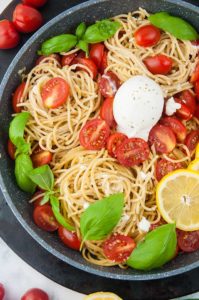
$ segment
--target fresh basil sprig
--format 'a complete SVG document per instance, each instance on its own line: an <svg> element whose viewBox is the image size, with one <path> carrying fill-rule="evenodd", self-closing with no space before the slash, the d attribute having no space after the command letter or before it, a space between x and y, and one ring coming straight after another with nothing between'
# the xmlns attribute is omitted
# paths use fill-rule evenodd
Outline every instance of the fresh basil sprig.
<svg viewBox="0 0 199 300"><path fill-rule="evenodd" d="M149 16L149 20L152 24L161 29L165 31L170 33L177 38L183 40L196 40L199 36L197 32L193 26L186 21L181 18L169 15L167 12L158 12L160 13L153 14Z"/></svg>
<svg viewBox="0 0 199 300"><path fill-rule="evenodd" d="M120 220L122 214L124 203L124 195L121 193L115 194L97 201L89 206L84 212L81 216L80 223L80 228L83 240L83 241L90 240L100 240L106 237L110 233Z"/></svg>
<svg viewBox="0 0 199 300"><path fill-rule="evenodd" d="M86 24L83 22L79 24L76 30L76 33L75 33L78 39L81 39L85 33L86 29Z"/></svg>
<svg viewBox="0 0 199 300"><path fill-rule="evenodd" d="M24 152L24 147L27 143L25 142L24 137L23 139L25 127L30 116L30 113L26 112L22 112L22 113L17 114L11 122L10 124L9 131L9 137L12 142L18 149L19 152L21 148L22 149L23 149L21 152ZM26 149L27 151L27 148Z"/></svg>
<svg viewBox="0 0 199 300"><path fill-rule="evenodd" d="M85 52L87 57L89 56L89 45L86 41L82 40L80 40L77 45L76 47Z"/></svg>
<svg viewBox="0 0 199 300"><path fill-rule="evenodd" d="M36 188L36 184L33 183L30 179L28 175L33 169L32 161L31 160L29 156L30 155L24 154L22 153L17 156L15 162L15 175L18 186L25 192L34 193L34 192Z"/></svg>
<svg viewBox="0 0 199 300"><path fill-rule="evenodd" d="M143 241L141 241L133 251L131 255L127 261L127 265L133 268L140 270L149 270L160 267L169 261L174 257L176 250L177 242L176 235L175 224L167 224L161 226L154 230L148 233Z"/></svg>

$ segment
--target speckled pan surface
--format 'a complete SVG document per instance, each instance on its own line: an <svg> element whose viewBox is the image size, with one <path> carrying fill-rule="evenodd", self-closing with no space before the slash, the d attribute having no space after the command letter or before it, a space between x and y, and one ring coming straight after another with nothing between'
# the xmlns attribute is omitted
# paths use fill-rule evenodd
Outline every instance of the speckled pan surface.
<svg viewBox="0 0 199 300"><path fill-rule="evenodd" d="M142 7L151 12L166 11L184 18L190 22L197 28L199 28L199 8L179 0L178 1L172 0L168 1L164 0L124 0L120 1L112 0L97 0L86 2L62 13L41 28L37 33L33 35L16 56L7 71L2 82L0 89L0 186L6 200L16 217L33 238L48 251L63 261L87 272L110 278L125 280L147 280L163 278L173 276L195 268L199 267L199 252L180 256L163 268L149 272L140 272L132 269L122 270L116 267L108 268L100 267L87 263L79 253L66 248L60 243L56 234L52 234L44 232L34 225L32 218L32 209L28 202L30 196L20 191L15 182L14 173L14 165L7 156L6 147L8 135L8 128L12 112L10 102L11 95L20 81L18 71L24 68L30 70L36 58L36 52L44 40L55 35L65 32L73 32L75 28L80 22L84 21L88 23L92 23L96 20L135 10Z"/></svg>

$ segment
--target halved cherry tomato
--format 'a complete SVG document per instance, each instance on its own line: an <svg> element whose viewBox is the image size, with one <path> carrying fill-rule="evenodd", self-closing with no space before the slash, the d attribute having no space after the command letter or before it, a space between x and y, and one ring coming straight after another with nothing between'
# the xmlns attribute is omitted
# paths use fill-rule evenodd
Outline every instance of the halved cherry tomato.
<svg viewBox="0 0 199 300"><path fill-rule="evenodd" d="M175 101L180 104L181 104L181 108L179 108L176 112L176 114L180 119L188 121L192 119L193 115L187 105L185 104L184 103L181 99L177 98L175 98Z"/></svg>
<svg viewBox="0 0 199 300"><path fill-rule="evenodd" d="M194 88L196 95L197 100L199 101L199 80L195 82Z"/></svg>
<svg viewBox="0 0 199 300"><path fill-rule="evenodd" d="M99 89L101 93L105 98L109 97L113 97L116 93L120 85L120 81L116 74L111 71L107 71L109 72L104 73L99 80Z"/></svg>
<svg viewBox="0 0 199 300"><path fill-rule="evenodd" d="M187 131L185 126L184 125L181 121L174 117L165 117L160 120L160 124L170 127L176 136L177 141L182 142L185 140Z"/></svg>
<svg viewBox="0 0 199 300"><path fill-rule="evenodd" d="M184 91L180 93L179 97L182 101L189 109L192 115L193 114L195 113L196 105L196 98L194 94L191 90L184 90Z"/></svg>
<svg viewBox="0 0 199 300"><path fill-rule="evenodd" d="M114 120L113 109L113 104L114 98L112 97L108 97L110 98L106 98L103 103L101 107L100 114L101 119L105 120L108 125L112 128L115 128L117 124L116 123L115 118Z"/></svg>
<svg viewBox="0 0 199 300"><path fill-rule="evenodd" d="M150 132L149 137L149 142L152 147L153 143L158 154L164 153L166 154L172 152L176 145L176 138L173 132L169 127L162 125L155 125Z"/></svg>
<svg viewBox="0 0 199 300"><path fill-rule="evenodd" d="M165 75L169 73L172 69L173 64L173 60L167 56L162 54L159 54L155 56L151 56L144 59L144 61L143 61L149 71L153 74L160 74Z"/></svg>
<svg viewBox="0 0 199 300"><path fill-rule="evenodd" d="M35 31L41 26L43 22L43 18L40 12L36 9L27 5L22 4L18 4L15 8L14 12L13 13L13 22L17 30L23 33L30 33Z"/></svg>
<svg viewBox="0 0 199 300"><path fill-rule="evenodd" d="M52 158L53 156L51 152L43 150L38 146L34 151L32 155L31 154L31 159L35 168L43 165L48 164L52 161Z"/></svg>
<svg viewBox="0 0 199 300"><path fill-rule="evenodd" d="M0 283L0 300L3 300L5 294L5 290L3 284Z"/></svg>
<svg viewBox="0 0 199 300"><path fill-rule="evenodd" d="M41 201L43 200L43 196L44 192L41 190L37 190L39 191L36 191L33 195L31 199L38 198L33 202L32 202L34 206L35 209L37 206L42 206Z"/></svg>
<svg viewBox="0 0 199 300"><path fill-rule="evenodd" d="M67 66L71 65L73 61L77 55L77 53L73 53L68 55L63 55L61 59L61 63L62 67L66 66L67 64Z"/></svg>
<svg viewBox="0 0 199 300"><path fill-rule="evenodd" d="M59 226L54 216L51 206L47 204L44 205L35 207L33 213L33 218L36 225L42 229L49 232L52 232L57 230Z"/></svg>
<svg viewBox="0 0 199 300"><path fill-rule="evenodd" d="M15 47L19 44L20 40L20 36L16 29L15 28L13 22L10 21L5 19L0 21L0 49L10 49Z"/></svg>
<svg viewBox="0 0 199 300"><path fill-rule="evenodd" d="M9 155L12 160L15 160L15 156L16 148L14 144L12 143L10 139L9 138L7 146L8 152Z"/></svg>
<svg viewBox="0 0 199 300"><path fill-rule="evenodd" d="M123 141L123 142L116 150L116 156L120 164L125 166L128 167L132 167L136 165L138 165L144 162L144 161L148 159L150 152L148 145L143 139L139 138L130 138L132 139L127 139Z"/></svg>
<svg viewBox="0 0 199 300"><path fill-rule="evenodd" d="M35 288L28 290L21 298L21 300L49 300L49 297L47 293L42 290L37 288Z"/></svg>
<svg viewBox="0 0 199 300"><path fill-rule="evenodd" d="M199 62L198 62L194 71L192 75L190 80L192 84L193 83L194 83L199 80Z"/></svg>
<svg viewBox="0 0 199 300"><path fill-rule="evenodd" d="M84 58L77 56L79 57L77 57L73 60L73 64L81 64L85 66L90 70L92 74L92 78L95 79L97 75L98 71L97 73L97 67L95 63L89 58ZM84 68L78 67L78 69L85 71L87 70Z"/></svg>
<svg viewBox="0 0 199 300"><path fill-rule="evenodd" d="M41 96L44 103L44 106L48 108L56 108L64 104L66 101L69 95L69 91L70 89L69 85L64 79L59 77L55 77L46 82L42 88L41 92Z"/></svg>
<svg viewBox="0 0 199 300"><path fill-rule="evenodd" d="M134 36L137 44L140 46L145 47L150 47L155 45L159 42L161 35L161 34L160 30L156 27L152 25L146 25L141 27L134 33Z"/></svg>
<svg viewBox="0 0 199 300"><path fill-rule="evenodd" d="M87 122L82 129L81 128L79 139L80 137L80 144L85 148L89 150L99 150L105 147L106 145L107 140L110 134L110 129L106 122L104 120L96 119L92 119L94 120L87 121Z"/></svg>
<svg viewBox="0 0 199 300"><path fill-rule="evenodd" d="M109 260L122 263L123 262L129 258L127 257L129 257L136 246L136 244L134 240L131 237L119 234L114 234L104 242L103 246L103 250L104 254Z"/></svg>
<svg viewBox="0 0 199 300"><path fill-rule="evenodd" d="M21 100L25 87L26 83L24 82L20 84L17 88L12 96L12 107L15 113L20 113L22 109L22 108L17 106L17 104L21 102Z"/></svg>
<svg viewBox="0 0 199 300"><path fill-rule="evenodd" d="M61 61L61 58L59 54L51 54L46 56L44 55L39 56L39 57L36 61L35 65L39 65L42 61L48 57L54 58L60 65ZM46 60L46 63L48 63L48 60Z"/></svg>
<svg viewBox="0 0 199 300"><path fill-rule="evenodd" d="M23 3L30 6L37 8L41 7L46 4L48 0L22 0Z"/></svg>
<svg viewBox="0 0 199 300"><path fill-rule="evenodd" d="M193 40L195 41L191 41L192 45L197 46L199 46L199 40Z"/></svg>
<svg viewBox="0 0 199 300"><path fill-rule="evenodd" d="M80 248L81 242L77 236L76 232L72 232L61 226L59 226L58 231L58 233L59 237L64 244L70 248L76 250L80 250Z"/></svg>
<svg viewBox="0 0 199 300"><path fill-rule="evenodd" d="M191 151L195 150L196 147L199 141L199 130L192 130L187 136L185 140L185 144L188 148Z"/></svg>
<svg viewBox="0 0 199 300"><path fill-rule="evenodd" d="M155 175L158 181L159 181L165 176L171 172L178 169L182 169L183 167L181 163L174 163L169 161L165 159L161 159L157 161L155 171Z"/></svg>
<svg viewBox="0 0 199 300"><path fill-rule="evenodd" d="M187 232L179 230L178 229L177 234L178 245L181 250L185 252L193 252L199 249L199 230L197 231Z"/></svg>
<svg viewBox="0 0 199 300"><path fill-rule="evenodd" d="M105 50L103 55L101 65L99 69L99 71L102 75L103 74L108 65L108 60L107 62L108 58L108 52L109 51Z"/></svg>
<svg viewBox="0 0 199 300"><path fill-rule="evenodd" d="M199 103L196 107L195 114L195 116L198 120L199 118Z"/></svg>
<svg viewBox="0 0 199 300"><path fill-rule="evenodd" d="M100 43L96 43L98 44L92 44L90 50L89 57L93 60L97 67L99 69L101 66L104 53L104 48L105 48L104 44Z"/></svg>
<svg viewBox="0 0 199 300"><path fill-rule="evenodd" d="M107 141L107 148L109 155L110 155L115 158L117 157L116 155L118 147L127 139L128 139L128 137L122 133L117 132L115 133L110 136L109 137Z"/></svg>

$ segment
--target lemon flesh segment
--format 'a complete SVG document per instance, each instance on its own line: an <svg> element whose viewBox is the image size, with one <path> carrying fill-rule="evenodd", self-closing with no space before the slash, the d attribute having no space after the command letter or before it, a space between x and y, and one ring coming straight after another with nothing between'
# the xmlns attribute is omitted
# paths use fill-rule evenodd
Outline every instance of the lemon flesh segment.
<svg viewBox="0 0 199 300"><path fill-rule="evenodd" d="M199 171L199 158L197 158L191 162L188 167L188 169L192 170Z"/></svg>
<svg viewBox="0 0 199 300"><path fill-rule="evenodd" d="M85 297L84 300L122 300L122 298L121 298L115 294L114 293L104 292L98 292L91 294Z"/></svg>
<svg viewBox="0 0 199 300"><path fill-rule="evenodd" d="M167 175L158 183L156 191L156 199L158 208L162 216L166 222L171 223L176 223L176 227L182 230L186 231L190 231L199 230L199 172L194 171L186 169L187 170L179 170L172 172Z"/></svg>

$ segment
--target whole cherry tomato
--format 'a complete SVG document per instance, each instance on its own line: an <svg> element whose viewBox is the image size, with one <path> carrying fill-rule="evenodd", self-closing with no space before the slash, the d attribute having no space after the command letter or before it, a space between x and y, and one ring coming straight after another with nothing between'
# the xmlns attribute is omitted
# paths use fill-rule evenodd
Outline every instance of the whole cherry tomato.
<svg viewBox="0 0 199 300"><path fill-rule="evenodd" d="M109 51L105 50L102 58L101 64L99 70L100 73L103 74L108 65L108 52Z"/></svg>
<svg viewBox="0 0 199 300"><path fill-rule="evenodd" d="M1 20L0 23L0 49L10 49L15 47L19 44L20 40L20 36L18 32L16 30L14 26L13 22L12 22L8 20Z"/></svg>
<svg viewBox="0 0 199 300"><path fill-rule="evenodd" d="M91 72L93 80L94 79L96 78L98 72L97 71L97 67L93 60L89 59L91 58L86 58L82 57L84 58L78 56L78 57L75 58L72 62L72 64L79 64L83 65L89 69ZM79 71L80 70L86 71L86 69L82 67L78 67ZM90 73L89 74L90 76Z"/></svg>
<svg viewBox="0 0 199 300"><path fill-rule="evenodd" d="M15 160L15 156L16 148L14 144L12 143L10 139L8 141L8 146L7 144L8 149L8 153L11 159L14 160Z"/></svg>
<svg viewBox="0 0 199 300"><path fill-rule="evenodd" d="M49 300L49 298L47 294L47 293L42 290L37 288L35 288L28 290L21 298L21 300Z"/></svg>
<svg viewBox="0 0 199 300"><path fill-rule="evenodd" d="M196 98L194 94L191 90L185 90L179 94L179 97L182 101L189 109L192 115L193 114L195 113L196 105Z"/></svg>
<svg viewBox="0 0 199 300"><path fill-rule="evenodd" d="M99 70L100 68L101 67L104 54L104 48L105 48L104 44L100 43L96 43L98 44L92 44L90 50L89 57L93 60L96 65Z"/></svg>
<svg viewBox="0 0 199 300"><path fill-rule="evenodd" d="M58 231L58 233L59 237L64 244L70 248L76 250L80 250L81 241L78 238L76 232L72 232L61 226L59 226Z"/></svg>
<svg viewBox="0 0 199 300"><path fill-rule="evenodd" d="M114 98L112 97L108 97L110 98L106 98L103 103L101 107L100 113L100 117L104 120L106 121L106 123L110 126L108 127L115 128L116 126L116 122L114 118L113 111L113 104Z"/></svg>
<svg viewBox="0 0 199 300"><path fill-rule="evenodd" d="M149 71L153 74L158 74L167 75L172 70L173 60L167 56L162 54L159 54L155 56L151 56L144 59L144 63Z"/></svg>
<svg viewBox="0 0 199 300"><path fill-rule="evenodd" d="M109 97L113 97L116 93L120 85L120 81L117 75L111 71L107 71L109 72L104 73L99 80L99 89L102 95L107 98Z"/></svg>
<svg viewBox="0 0 199 300"><path fill-rule="evenodd" d="M134 33L134 36L137 44L140 46L145 47L150 47L155 45L159 42L161 35L161 34L160 30L156 27L152 25L146 25L141 27Z"/></svg>
<svg viewBox="0 0 199 300"><path fill-rule="evenodd" d="M181 250L185 252L193 252L199 249L199 230L190 232L186 232L181 230L177 230L177 235L178 245Z"/></svg>
<svg viewBox="0 0 199 300"><path fill-rule="evenodd" d="M49 232L52 232L57 230L59 226L54 216L51 206L47 204L44 205L35 207L33 213L33 218L36 225L42 229Z"/></svg>
<svg viewBox="0 0 199 300"><path fill-rule="evenodd" d="M193 116L193 114L192 114L190 109L181 99L175 98L175 101L180 104L181 104L181 106L178 110L177 108L176 115L181 119L187 121L191 120Z"/></svg>
<svg viewBox="0 0 199 300"><path fill-rule="evenodd" d="M48 164L52 161L52 157L53 157L52 153L48 151L42 149L38 146L34 151L31 156L31 159L35 168L43 165Z"/></svg>
<svg viewBox="0 0 199 300"><path fill-rule="evenodd" d="M22 0L22 2L26 5L27 5L37 8L41 7L46 4L48 0Z"/></svg>
<svg viewBox="0 0 199 300"><path fill-rule="evenodd" d="M21 101L22 96L26 85L26 83L24 82L20 84L15 91L12 96L12 107L14 112L16 113L20 113L22 109L22 108L17 106Z"/></svg>
<svg viewBox="0 0 199 300"><path fill-rule="evenodd" d="M5 294L5 290L3 284L0 283L0 300L3 300Z"/></svg>

